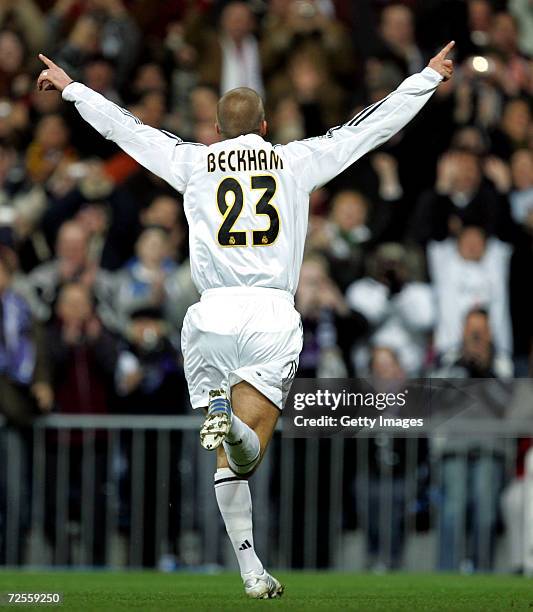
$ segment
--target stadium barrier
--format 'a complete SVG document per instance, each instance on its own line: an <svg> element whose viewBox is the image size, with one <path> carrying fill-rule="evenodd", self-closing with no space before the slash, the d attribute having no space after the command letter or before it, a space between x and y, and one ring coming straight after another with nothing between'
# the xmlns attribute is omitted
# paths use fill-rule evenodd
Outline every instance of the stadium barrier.
<svg viewBox="0 0 533 612"><path fill-rule="evenodd" d="M436 441L418 438L296 439L284 438L277 432L262 467L251 480L256 548L269 567L352 570L397 568L418 571L434 569L506 569L510 564L498 534L501 488L514 477L518 437L533 436L532 424L489 419L472 425L472 435L479 435L481 425L486 436L484 450L442 454ZM199 416L110 416L52 415L38 419L31 428L19 429L0 424L0 566L99 566L116 568L156 566L168 571L179 568L236 568L218 511L213 490L214 454L205 452L198 443Z"/></svg>

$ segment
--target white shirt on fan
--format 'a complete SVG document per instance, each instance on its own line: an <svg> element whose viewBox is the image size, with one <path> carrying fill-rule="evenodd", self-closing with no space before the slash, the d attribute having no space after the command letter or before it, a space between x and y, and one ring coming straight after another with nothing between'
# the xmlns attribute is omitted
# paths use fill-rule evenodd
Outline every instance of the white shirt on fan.
<svg viewBox="0 0 533 612"><path fill-rule="evenodd" d="M221 90L223 94L232 89L239 87L248 87L255 90L261 95L263 94L263 85L261 73L261 66L258 45L256 39L250 35L243 40L240 48L228 37L221 38L222 61Z"/></svg>
<svg viewBox="0 0 533 612"><path fill-rule="evenodd" d="M509 245L495 238L488 238L484 256L478 261L465 260L459 253L456 239L449 238L441 242L431 241L427 248L428 265L437 305L437 324L435 334L435 345L438 352L443 354L461 345L465 320L469 311L475 308L487 309L496 352L508 355L512 354L512 329L510 312L508 287L512 249Z"/></svg>
<svg viewBox="0 0 533 612"><path fill-rule="evenodd" d="M208 146L185 142L170 133L147 126L131 114L80 83L72 83L63 90L63 98L74 103L81 116L106 138L115 142L127 153L150 171L164 179L184 196L184 209L189 225L190 258L193 281L200 293L210 288L251 286L281 289L294 294L297 287L307 231L310 192L333 178L365 154L383 143L404 127L426 104L443 77L429 67L406 79L388 96L363 110L345 124L331 129L323 136L273 146L259 135L249 134Z"/></svg>

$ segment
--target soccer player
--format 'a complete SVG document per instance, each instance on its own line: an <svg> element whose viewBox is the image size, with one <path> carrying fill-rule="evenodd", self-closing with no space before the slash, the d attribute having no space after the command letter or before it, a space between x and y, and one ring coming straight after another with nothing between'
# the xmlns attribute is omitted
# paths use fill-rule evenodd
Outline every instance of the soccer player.
<svg viewBox="0 0 533 612"><path fill-rule="evenodd" d="M309 194L402 129L424 106L442 80L452 77L453 65L447 55L454 45L453 41L443 48L422 72L409 77L391 94L360 112L343 125L330 129L324 136L273 146L264 139L267 129L262 100L255 91L243 87L227 92L218 103L216 128L224 140L209 146L185 142L168 132L150 127L128 112L70 77L49 58L39 55L46 66L37 79L39 90L58 89L65 100L73 102L81 116L106 138L115 142L128 154L184 195L184 209L189 224L190 258L193 280L201 295L201 301L190 308L183 324L182 347L192 406L208 411L200 435L202 445L209 450L217 449L217 467L214 484L217 502L238 560L246 594L253 598L272 598L281 595L283 588L264 568L255 551L252 530L252 504L247 480L265 453L296 370L303 339L300 318L293 305L305 243L308 219Z"/></svg>

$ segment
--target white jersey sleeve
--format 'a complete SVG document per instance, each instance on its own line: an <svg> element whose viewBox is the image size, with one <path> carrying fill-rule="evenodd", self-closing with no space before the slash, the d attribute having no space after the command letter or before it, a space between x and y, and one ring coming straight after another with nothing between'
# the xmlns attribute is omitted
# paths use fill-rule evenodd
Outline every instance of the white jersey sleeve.
<svg viewBox="0 0 533 612"><path fill-rule="evenodd" d="M185 142L171 133L145 125L129 111L120 107L81 83L73 82L64 89L62 95L65 100L73 102L81 116L105 138L114 142L144 167L165 180L182 194L185 190L193 167L200 157L204 145Z"/></svg>
<svg viewBox="0 0 533 612"><path fill-rule="evenodd" d="M384 143L411 121L427 102L442 79L438 72L427 66L422 72L413 75L404 80L397 89L382 100L364 109L344 125L330 129L325 135L300 141L295 141L283 146L283 154L293 169L302 189L310 192L328 182L368 152Z"/></svg>

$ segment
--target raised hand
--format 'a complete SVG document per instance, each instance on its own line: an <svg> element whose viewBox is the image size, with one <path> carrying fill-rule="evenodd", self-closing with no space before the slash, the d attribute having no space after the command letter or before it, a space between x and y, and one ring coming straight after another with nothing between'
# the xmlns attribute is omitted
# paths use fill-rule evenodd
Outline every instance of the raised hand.
<svg viewBox="0 0 533 612"><path fill-rule="evenodd" d="M70 78L65 71L58 66L51 60L42 54L39 54L39 59L48 67L40 73L37 82L37 86L40 91L57 90L61 92L68 85L74 81Z"/></svg>
<svg viewBox="0 0 533 612"><path fill-rule="evenodd" d="M453 73L453 60L445 58L455 45L455 41L451 41L438 53L431 59L428 65L442 76L445 81L451 78Z"/></svg>

